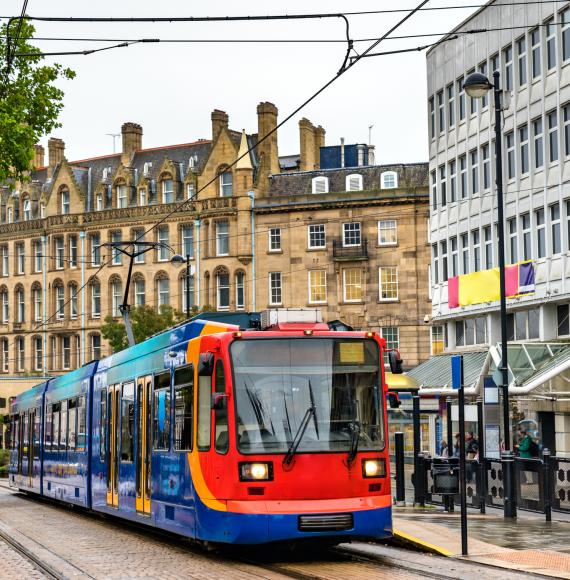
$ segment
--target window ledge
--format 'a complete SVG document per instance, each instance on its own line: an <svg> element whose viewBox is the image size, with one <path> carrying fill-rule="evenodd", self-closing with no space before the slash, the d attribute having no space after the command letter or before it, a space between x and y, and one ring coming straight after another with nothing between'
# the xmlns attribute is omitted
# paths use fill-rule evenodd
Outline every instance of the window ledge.
<svg viewBox="0 0 570 580"><path fill-rule="evenodd" d="M397 241L396 243L387 243L381 244L383 243L378 243L377 246L378 248L391 247L396 247L399 245Z"/></svg>
<svg viewBox="0 0 570 580"><path fill-rule="evenodd" d="M377 303L400 303L400 299L399 298L395 298L395 299L390 298L388 299L378 299Z"/></svg>
<svg viewBox="0 0 570 580"><path fill-rule="evenodd" d="M326 251L327 249L327 247L325 246L323 247L313 247L315 248L308 247L306 251L310 252L321 251Z"/></svg>
<svg viewBox="0 0 570 580"><path fill-rule="evenodd" d="M267 254L283 254L283 250L269 250L268 249Z"/></svg>

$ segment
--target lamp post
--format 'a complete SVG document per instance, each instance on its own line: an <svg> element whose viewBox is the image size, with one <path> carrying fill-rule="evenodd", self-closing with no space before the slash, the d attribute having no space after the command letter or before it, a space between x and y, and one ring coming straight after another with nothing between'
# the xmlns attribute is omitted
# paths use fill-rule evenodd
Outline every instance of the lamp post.
<svg viewBox="0 0 570 580"><path fill-rule="evenodd" d="M191 256L187 254L185 259L181 254L176 254L171 258L171 262L176 268L186 263L186 272L185 277L186 283L185 287L186 307L186 318L189 319L190 317L190 278L192 274L191 269L191 264L190 262Z"/></svg>
<svg viewBox="0 0 570 580"><path fill-rule="evenodd" d="M480 73L472 73L465 79L464 90L470 98L480 99L492 89L494 93L495 133L496 184L497 192L498 230L498 247L500 282L500 311L501 333L501 387L503 398L503 416L504 430L503 437L505 451L503 455L504 479L504 511L505 517L516 517L516 508L513 455L511 448L510 415L509 408L509 389L507 343L507 322L505 276L505 247L504 224L503 178L502 157L502 136L501 117L502 105L501 101L502 93L500 86L500 71L493 71L493 83L484 75Z"/></svg>

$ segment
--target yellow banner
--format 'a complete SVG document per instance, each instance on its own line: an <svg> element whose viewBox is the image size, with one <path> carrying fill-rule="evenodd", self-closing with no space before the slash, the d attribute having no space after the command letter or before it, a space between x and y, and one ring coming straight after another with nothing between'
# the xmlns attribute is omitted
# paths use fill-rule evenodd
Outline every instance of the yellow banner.
<svg viewBox="0 0 570 580"><path fill-rule="evenodd" d="M462 306L482 303L496 301L500 299L500 285L499 268L486 270L460 276L459 279L459 305Z"/></svg>

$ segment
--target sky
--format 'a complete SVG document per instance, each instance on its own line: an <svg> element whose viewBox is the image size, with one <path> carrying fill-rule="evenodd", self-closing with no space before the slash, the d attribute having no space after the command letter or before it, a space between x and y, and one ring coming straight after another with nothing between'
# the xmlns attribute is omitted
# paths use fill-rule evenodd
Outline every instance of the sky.
<svg viewBox="0 0 570 580"><path fill-rule="evenodd" d="M65 140L68 161L113 153L113 133L120 133L121 125L129 120L143 126L143 148L190 142L211 136L210 111L218 109L228 112L231 129L257 132L256 105L263 100L275 103L281 120L338 73L346 51L346 43L206 43L139 44L86 56L61 56L45 58L47 62L58 62L77 71L76 79L59 84L66 94L60 120L63 126L50 135ZM377 164L428 161L427 136L425 51L362 59L279 130L279 155L299 153L298 122L303 116L326 129L326 145L338 144L343 136L347 143L367 143L370 137L376 148ZM286 3L218 0L214 2L125 0L86 2L66 0L28 0L27 14L35 16L97 17L144 17L215 16L326 13L414 7L420 0L332 0L317 2L290 0ZM152 38L169 39L338 39L345 39L345 25L341 19L331 19L246 22L188 23L56 23L36 22L36 37L126 39ZM462 22L475 9L465 8L418 13L397 30L396 35L447 32ZM354 40L380 38L404 14L349 15L350 35ZM110 46L117 42L33 41L44 51L73 51ZM433 37L383 41L376 50L381 51L418 47L438 39ZM0 16L20 15L22 0L2 0ZM427 7L475 4L474 0L432 0ZM355 42L356 51L363 52L372 42ZM117 152L121 148L120 137L116 141ZM47 135L41 142L47 149Z"/></svg>

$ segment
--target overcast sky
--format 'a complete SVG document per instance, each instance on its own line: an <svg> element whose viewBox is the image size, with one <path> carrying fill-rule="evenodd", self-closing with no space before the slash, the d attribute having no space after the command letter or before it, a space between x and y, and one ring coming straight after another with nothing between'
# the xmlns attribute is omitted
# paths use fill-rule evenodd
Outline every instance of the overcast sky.
<svg viewBox="0 0 570 580"><path fill-rule="evenodd" d="M67 159L74 160L113 152L113 140L106 133L119 133L122 122L131 121L142 124L144 148L189 142L211 136L210 113L216 107L229 113L231 129L257 131L256 105L261 101L272 101L279 109L280 120L337 73L347 48L345 44L267 44L137 44L87 56L58 56L55 60L74 69L78 77L61 85L65 92L65 107L60 118L63 126L52 134L65 140ZM347 143L368 142L370 124L377 163L427 161L425 52L362 59L279 132L279 151L281 155L299 152L298 121L303 115L326 129L326 145L337 144L342 136ZM38 16L144 17L254 15L370 10L413 7L419 0L365 0L313 2L290 0L286 3L254 1L236 3L228 0L212 2L124 0L85 2L66 0L29 0L27 14ZM344 23L337 18L305 21L194 23L35 23L37 37L133 39L142 38L179 39L344 39ZM444 33L463 21L474 9L420 12L394 34ZM379 38L403 14L349 16L352 39ZM114 43L34 41L43 51L84 50ZM384 41L376 50L391 50L428 44L429 38ZM1 16L20 15L22 0L2 0ZM428 6L474 4L473 0L434 0ZM358 42L355 46L361 53L370 43Z"/></svg>

